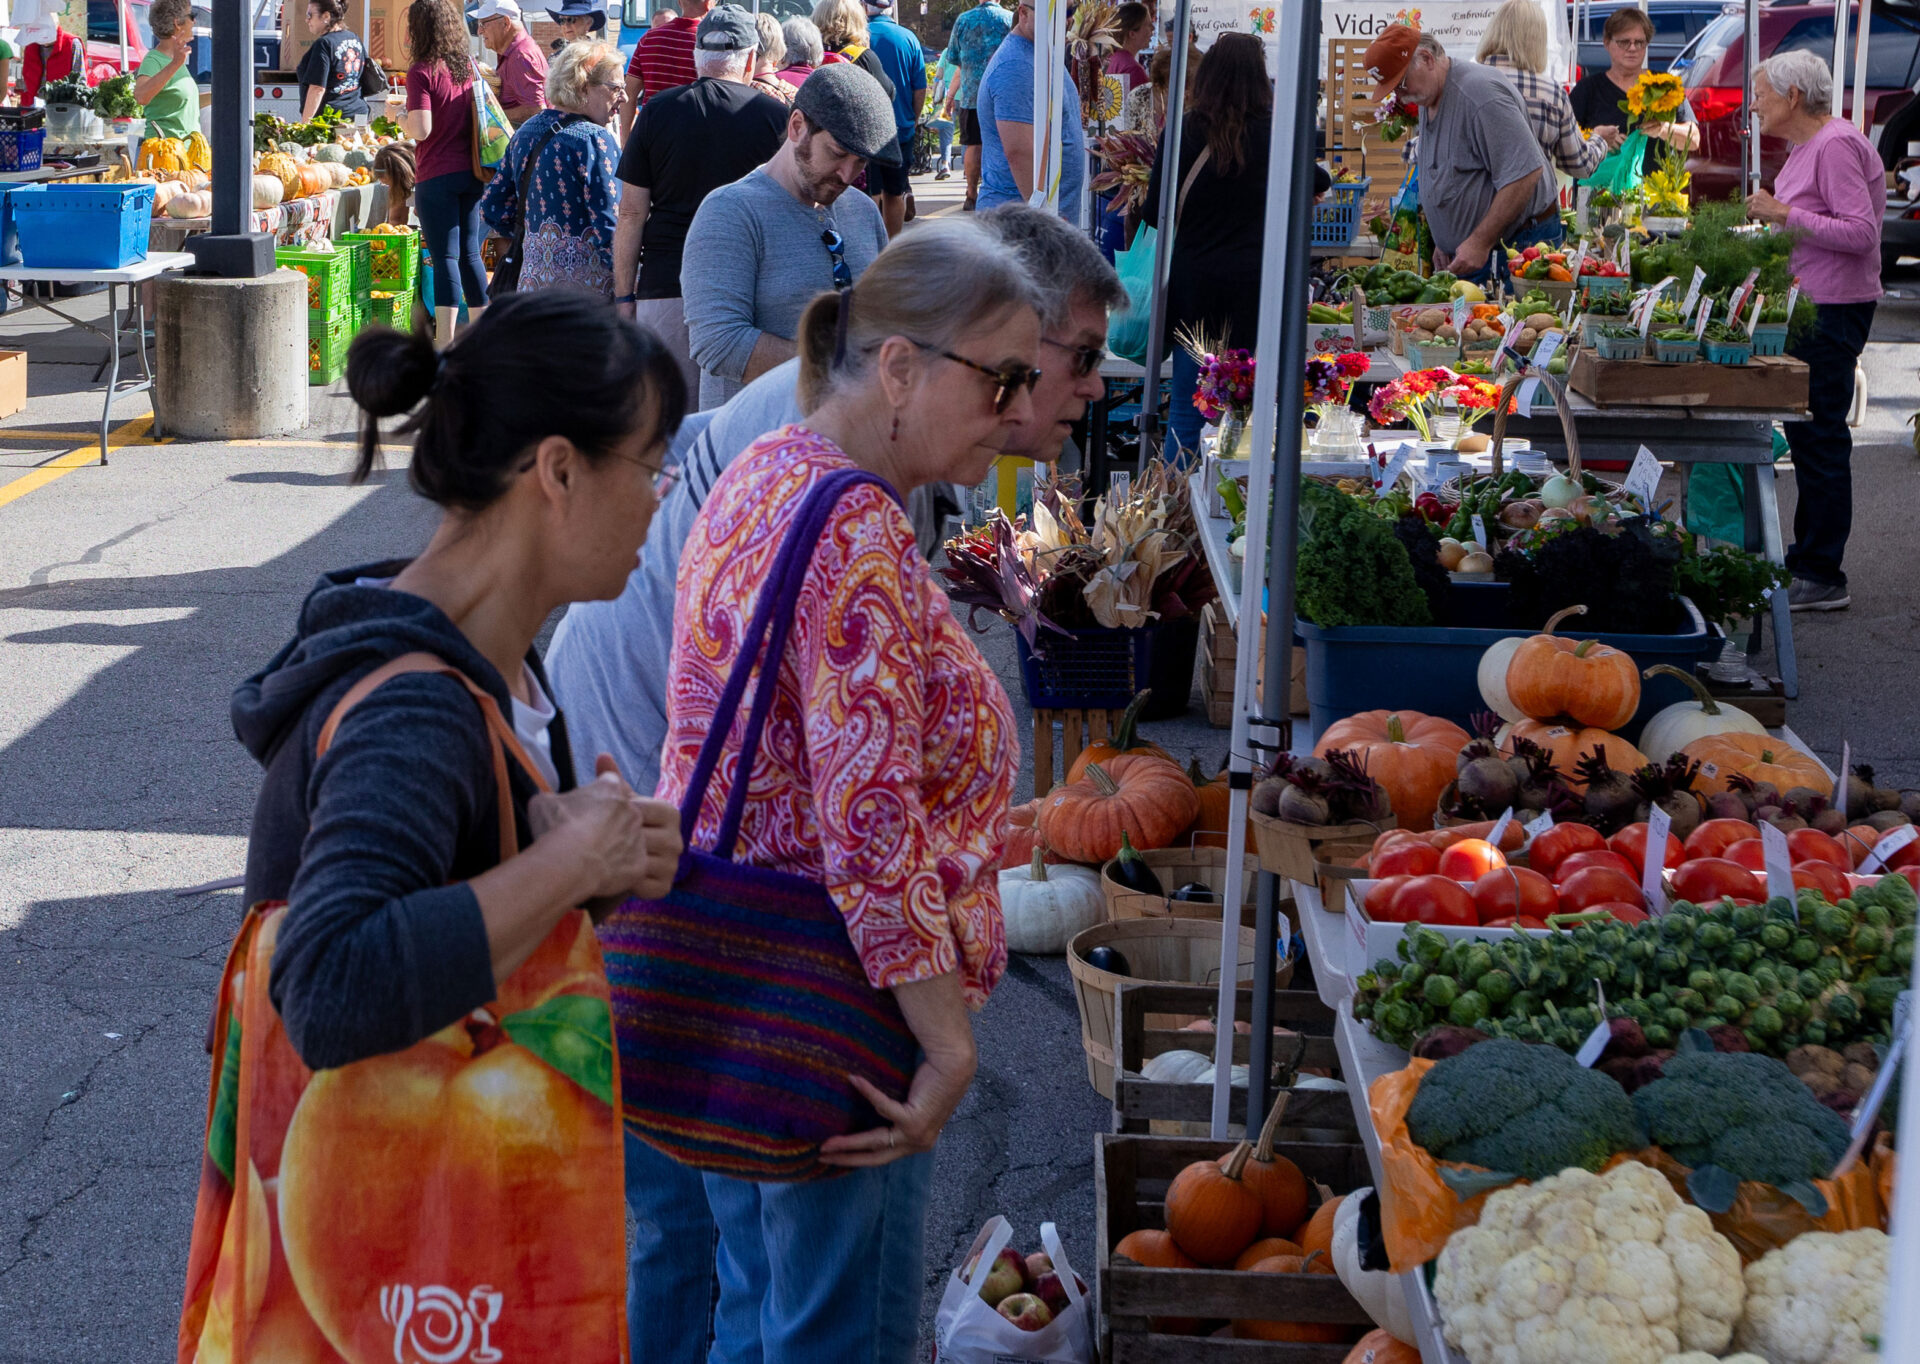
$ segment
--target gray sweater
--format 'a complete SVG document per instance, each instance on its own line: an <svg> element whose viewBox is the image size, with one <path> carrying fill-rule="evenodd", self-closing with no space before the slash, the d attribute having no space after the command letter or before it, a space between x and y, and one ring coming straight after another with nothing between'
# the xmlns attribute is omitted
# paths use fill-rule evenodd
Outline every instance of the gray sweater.
<svg viewBox="0 0 1920 1364"><path fill-rule="evenodd" d="M844 258L856 280L887 243L885 228L878 208L866 194L850 189L824 210L802 203L761 168L707 195L693 218L684 252L681 281L692 359L703 371L699 407L716 408L740 389L753 348L763 332L792 341L804 308L815 295L833 288L832 260L821 234L830 226L842 236Z"/></svg>

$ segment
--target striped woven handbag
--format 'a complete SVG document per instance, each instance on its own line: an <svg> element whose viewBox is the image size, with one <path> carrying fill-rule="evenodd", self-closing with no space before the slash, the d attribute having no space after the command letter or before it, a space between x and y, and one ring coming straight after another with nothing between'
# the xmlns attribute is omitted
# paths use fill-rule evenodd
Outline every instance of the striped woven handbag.
<svg viewBox="0 0 1920 1364"><path fill-rule="evenodd" d="M856 1072L897 1100L906 1094L918 1047L890 992L870 986L842 916L822 884L805 877L733 862L754 760L775 694L779 667L811 554L840 496L862 482L893 490L871 474L846 469L815 483L781 544L695 766L680 813L686 846L673 889L664 901L626 901L600 927L612 999L628 1130L688 1166L757 1181L798 1181L840 1173L816 1159L825 1139L879 1125L879 1118L846 1078ZM764 642L764 659L723 819L711 852L694 847L693 831Z"/></svg>

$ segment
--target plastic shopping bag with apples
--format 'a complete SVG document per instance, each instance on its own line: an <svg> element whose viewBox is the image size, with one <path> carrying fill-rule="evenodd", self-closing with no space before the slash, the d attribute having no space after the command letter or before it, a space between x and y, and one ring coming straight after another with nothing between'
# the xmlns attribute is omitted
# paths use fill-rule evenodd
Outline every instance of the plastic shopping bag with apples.
<svg viewBox="0 0 1920 1364"><path fill-rule="evenodd" d="M1012 1227L1004 1217L995 1216L981 1228L961 1269L951 1274L936 1316L936 1357L940 1364L1092 1364L1091 1305L1084 1282L1072 1271L1054 1223L1041 1224L1043 1252L1024 1257L1010 1247Z"/></svg>

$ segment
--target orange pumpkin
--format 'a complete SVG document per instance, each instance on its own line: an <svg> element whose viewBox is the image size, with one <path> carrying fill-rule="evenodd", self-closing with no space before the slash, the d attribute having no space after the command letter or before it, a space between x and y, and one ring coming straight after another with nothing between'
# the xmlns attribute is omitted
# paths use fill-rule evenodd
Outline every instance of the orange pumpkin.
<svg viewBox="0 0 1920 1364"><path fill-rule="evenodd" d="M1169 1185L1165 1199L1166 1227L1180 1249L1205 1265L1228 1265L1260 1234L1263 1208L1256 1193L1242 1179L1242 1171L1254 1147L1243 1140L1221 1160L1199 1160L1185 1167Z"/></svg>
<svg viewBox="0 0 1920 1364"><path fill-rule="evenodd" d="M1081 779L1089 766L1095 763L1105 764L1113 758L1128 754L1148 754L1172 761L1172 755L1158 745L1138 740L1136 733L1140 714L1150 696L1150 691L1142 691L1136 695L1124 711L1111 742L1101 741L1093 743L1082 749L1068 769L1067 780L1071 782Z"/></svg>
<svg viewBox="0 0 1920 1364"><path fill-rule="evenodd" d="M298 168L301 196L317 195L331 187L331 179L321 164L309 162L301 164Z"/></svg>
<svg viewBox="0 0 1920 1364"><path fill-rule="evenodd" d="M1004 870L1030 867L1034 848L1039 843L1037 817L1041 801L1035 800L1009 809L1009 832L998 869ZM1065 860L1048 848L1043 861L1049 865L1062 864Z"/></svg>
<svg viewBox="0 0 1920 1364"><path fill-rule="evenodd" d="M1801 785L1831 797L1834 782L1814 758L1770 736L1736 732L1711 735L1688 744L1681 750L1686 757L1701 761L1700 786L1709 795L1729 790L1729 778L1737 772L1754 782L1770 782L1783 792Z"/></svg>
<svg viewBox="0 0 1920 1364"><path fill-rule="evenodd" d="M1524 716L1543 719L1565 716L1585 726L1611 730L1626 724L1637 711L1641 693L1641 675L1633 659L1623 652L1592 640L1578 641L1544 632L1524 640L1513 654L1505 676L1508 699Z"/></svg>
<svg viewBox="0 0 1920 1364"><path fill-rule="evenodd" d="M1306 1219L1310 1191L1305 1176L1294 1162L1274 1151L1274 1138L1286 1105L1287 1094L1282 1091L1270 1110L1251 1155L1242 1173L1242 1179L1259 1197L1263 1211L1262 1232L1268 1236L1292 1236Z"/></svg>
<svg viewBox="0 0 1920 1364"><path fill-rule="evenodd" d="M1347 1341L1355 1328L1341 1323L1236 1319L1233 1323L1233 1334L1243 1339L1320 1343L1338 1343ZM1314 1251L1303 1256L1289 1255L1270 1257L1253 1265L1250 1270L1257 1273L1334 1275L1334 1271L1324 1252Z"/></svg>
<svg viewBox="0 0 1920 1364"><path fill-rule="evenodd" d="M1228 771L1223 770L1208 779L1200 769L1197 759L1192 759L1188 767L1188 773L1200 802L1200 809L1188 831L1193 846L1227 848L1231 814L1231 794ZM1250 812L1246 820L1245 846L1252 850L1256 838Z"/></svg>
<svg viewBox="0 0 1920 1364"><path fill-rule="evenodd" d="M1300 1229L1295 1238L1303 1248L1303 1253L1324 1252L1331 1257L1334 1218L1345 1195L1327 1198Z"/></svg>
<svg viewBox="0 0 1920 1364"><path fill-rule="evenodd" d="M1038 835L1045 845L1073 863L1103 864L1119 853L1123 831L1142 850L1169 847L1192 822L1200 801L1185 773L1169 759L1133 753L1091 765L1083 778L1056 789L1043 800L1037 816Z"/></svg>
<svg viewBox="0 0 1920 1364"><path fill-rule="evenodd" d="M1381 1329L1376 1329L1363 1336L1342 1364L1421 1364L1421 1355L1415 1347L1397 1339Z"/></svg>
<svg viewBox="0 0 1920 1364"><path fill-rule="evenodd" d="M1305 1252L1297 1243L1282 1237L1263 1237L1252 1244L1236 1258L1233 1267L1237 1270L1248 1270L1262 1261L1275 1256L1285 1255L1304 1256Z"/></svg>
<svg viewBox="0 0 1920 1364"><path fill-rule="evenodd" d="M1121 1239L1112 1252L1114 1257L1124 1257L1150 1268L1200 1268L1199 1264L1182 1251L1168 1231L1157 1229L1141 1229L1130 1233Z"/></svg>
<svg viewBox="0 0 1920 1364"><path fill-rule="evenodd" d="M1604 729L1574 726L1530 718L1505 726L1501 732L1500 741L1503 753L1512 754L1514 738L1526 738L1546 750L1570 787L1576 791L1584 791L1586 784L1578 778L1574 769L1580 758L1598 746L1604 750L1609 766L1622 773L1630 773L1647 763L1647 758L1631 743Z"/></svg>
<svg viewBox="0 0 1920 1364"><path fill-rule="evenodd" d="M1314 748L1316 758L1342 748L1357 750L1370 776L1386 793L1402 830L1430 830L1442 791L1456 777L1458 752L1470 741L1467 733L1451 721L1410 711L1375 710L1357 714L1330 725Z"/></svg>

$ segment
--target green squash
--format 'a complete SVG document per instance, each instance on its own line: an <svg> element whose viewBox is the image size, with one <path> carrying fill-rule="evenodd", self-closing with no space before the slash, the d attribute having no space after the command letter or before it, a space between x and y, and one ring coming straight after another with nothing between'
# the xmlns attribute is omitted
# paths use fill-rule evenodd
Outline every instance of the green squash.
<svg viewBox="0 0 1920 1364"><path fill-rule="evenodd" d="M343 162L345 158L345 149L336 144L326 143L315 147L312 153L313 159L318 162L327 163L336 163Z"/></svg>
<svg viewBox="0 0 1920 1364"><path fill-rule="evenodd" d="M356 148L346 151L343 163L350 169L371 168L373 158L371 154L362 148Z"/></svg>

